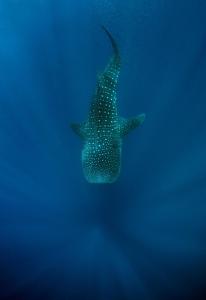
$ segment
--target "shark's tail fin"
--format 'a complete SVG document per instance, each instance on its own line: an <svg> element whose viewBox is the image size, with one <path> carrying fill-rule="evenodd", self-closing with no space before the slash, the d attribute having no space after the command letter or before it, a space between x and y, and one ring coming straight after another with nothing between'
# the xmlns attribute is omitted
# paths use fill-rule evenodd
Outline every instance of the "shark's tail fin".
<svg viewBox="0 0 206 300"><path fill-rule="evenodd" d="M115 41L110 32L102 25L101 27L105 32L109 38L111 42L112 46L115 56L116 61L120 64L120 55L119 50Z"/></svg>

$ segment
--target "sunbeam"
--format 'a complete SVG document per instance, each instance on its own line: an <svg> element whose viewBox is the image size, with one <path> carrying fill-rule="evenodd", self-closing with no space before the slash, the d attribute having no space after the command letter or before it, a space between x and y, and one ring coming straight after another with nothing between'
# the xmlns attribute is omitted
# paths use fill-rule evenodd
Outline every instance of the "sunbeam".
<svg viewBox="0 0 206 300"><path fill-rule="evenodd" d="M176 0L167 2L161 0L123 1L110 0L50 1L2 0L0 4L0 207L0 299L11 300L55 299L70 300L86 299L93 300L183 300L205 300L206 258L206 197L205 174L206 94L205 18L206 4L203 0L191 1ZM121 58L120 79L118 84L117 99L118 114L128 117L145 112L147 117L141 127L126 138L122 149L121 172L116 182L111 184L89 184L82 175L80 153L83 143L76 139L68 125L74 121L84 120L88 114L88 107L94 94L98 74L102 72L111 51L99 25L108 28L118 45Z"/></svg>

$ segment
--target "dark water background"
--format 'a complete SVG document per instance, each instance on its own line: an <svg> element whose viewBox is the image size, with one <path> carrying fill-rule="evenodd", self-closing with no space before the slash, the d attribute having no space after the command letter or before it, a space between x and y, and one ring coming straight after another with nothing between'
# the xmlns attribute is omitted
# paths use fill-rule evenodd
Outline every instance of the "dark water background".
<svg viewBox="0 0 206 300"><path fill-rule="evenodd" d="M156 0L105 0L101 1L89 0L0 0L0 299L16 300L51 299L117 300L129 299L147 300L206 299L205 287L206 283L206 0L174 0L170 1ZM119 83L118 100L120 115L127 117L146 112L146 120L143 126L129 135L124 141L121 176L114 185L91 185L86 182L82 173L80 156L81 142L68 127L71 121L81 121L86 118L91 97L94 92L97 74L102 71L111 54L111 47L107 38L100 28L101 23L105 25L117 40L122 55L122 69Z"/></svg>

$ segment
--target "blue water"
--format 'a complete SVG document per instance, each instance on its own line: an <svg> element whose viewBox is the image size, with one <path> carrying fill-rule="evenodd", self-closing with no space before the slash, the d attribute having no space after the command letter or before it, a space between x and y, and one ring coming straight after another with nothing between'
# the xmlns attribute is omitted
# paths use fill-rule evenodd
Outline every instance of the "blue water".
<svg viewBox="0 0 206 300"><path fill-rule="evenodd" d="M205 285L206 273L206 74L206 0L175 0L171 1L155 0L101 0L82 0L76 1L56 0L1 0L0 5L0 252L0 299L31 300L35 299L134 300L147 300L206 299ZM118 94L119 113L125 118L146 112L146 122L124 139L121 175L116 183L109 185L88 184L83 176L80 159L82 143L70 129L68 124L85 120L88 113L89 104L95 89L97 75L103 70L112 52L108 39L99 26L103 24L111 31L120 48L122 63Z"/></svg>

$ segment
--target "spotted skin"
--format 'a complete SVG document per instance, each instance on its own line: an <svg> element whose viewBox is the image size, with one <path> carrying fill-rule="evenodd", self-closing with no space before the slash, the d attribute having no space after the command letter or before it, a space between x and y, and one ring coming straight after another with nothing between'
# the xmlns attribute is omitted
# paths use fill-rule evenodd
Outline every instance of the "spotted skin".
<svg viewBox="0 0 206 300"><path fill-rule="evenodd" d="M84 175L88 182L93 183L113 183L119 177L121 166L121 160L122 138L126 135L133 129L137 127L144 121L145 115L143 114L128 120L119 117L116 102L117 97L116 95L117 83L120 70L120 55L116 44L113 38L106 28L104 26L103 28L110 40L113 48L114 54L104 71L99 77L97 83L96 91L91 103L89 113L88 119L86 122L79 124L71 124L72 129L81 137L84 143L82 153L82 163Z"/></svg>

